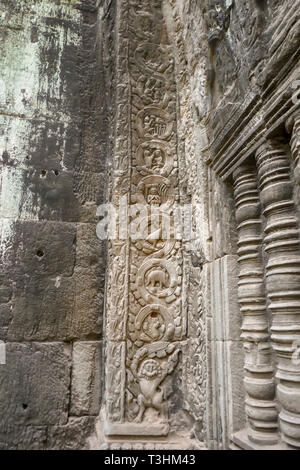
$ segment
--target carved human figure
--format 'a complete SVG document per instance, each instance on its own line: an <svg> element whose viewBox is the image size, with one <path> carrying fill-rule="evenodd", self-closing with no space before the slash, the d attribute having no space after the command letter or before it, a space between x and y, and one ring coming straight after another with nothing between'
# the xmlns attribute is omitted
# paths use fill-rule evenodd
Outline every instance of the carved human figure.
<svg viewBox="0 0 300 470"><path fill-rule="evenodd" d="M152 163L153 169L160 169L162 166L163 168L163 155L161 150L159 149L158 149L154 151Z"/></svg>
<svg viewBox="0 0 300 470"><path fill-rule="evenodd" d="M170 99L170 97L166 90L164 82L154 77L149 78L144 76L141 76L137 84L137 88L139 92L141 98L145 104L158 104L164 108L166 107L167 103Z"/></svg>
<svg viewBox="0 0 300 470"><path fill-rule="evenodd" d="M158 192L158 190L157 185L153 185L151 186L150 186L147 200L148 204L153 205L160 205L161 203L161 198Z"/></svg>
<svg viewBox="0 0 300 470"><path fill-rule="evenodd" d="M158 148L151 148L147 146L144 150L143 153L143 157L145 164L145 166L149 169L158 170L164 166L164 158L162 150Z"/></svg>
<svg viewBox="0 0 300 470"><path fill-rule="evenodd" d="M144 128L145 132L150 131L151 127L151 119L149 115L146 115L144 118Z"/></svg>
<svg viewBox="0 0 300 470"><path fill-rule="evenodd" d="M145 136L148 137L159 137L163 136L166 131L166 124L162 118L158 116L154 115L151 115L147 114L144 118L144 128Z"/></svg>
<svg viewBox="0 0 300 470"><path fill-rule="evenodd" d="M160 386L168 374L172 373L178 362L179 350L176 350L169 358L167 363L161 365L157 360L151 359L146 359L141 365L138 376L141 393L138 397L139 412L135 422L142 422L145 412L147 408L153 408L158 411L160 415L164 416L164 391Z"/></svg>
<svg viewBox="0 0 300 470"><path fill-rule="evenodd" d="M144 159L146 167L150 169L152 166L152 157L151 153L149 149L145 149L144 152Z"/></svg>
<svg viewBox="0 0 300 470"><path fill-rule="evenodd" d="M155 117L154 130L151 132L154 132L155 135L159 137L163 135L164 134L166 130L166 126L164 121L159 117Z"/></svg>
<svg viewBox="0 0 300 470"><path fill-rule="evenodd" d="M143 175L161 175L165 176L171 172L173 168L173 158L171 154L167 149L165 143L158 141L151 140L150 142L145 142L138 147L136 158L137 156L137 165L136 167L137 171Z"/></svg>
<svg viewBox="0 0 300 470"><path fill-rule="evenodd" d="M174 68L174 59L168 55L166 50L162 46L158 46L150 43L143 43L136 49L135 54L136 62L141 68L155 73L164 74L168 75L173 72Z"/></svg>

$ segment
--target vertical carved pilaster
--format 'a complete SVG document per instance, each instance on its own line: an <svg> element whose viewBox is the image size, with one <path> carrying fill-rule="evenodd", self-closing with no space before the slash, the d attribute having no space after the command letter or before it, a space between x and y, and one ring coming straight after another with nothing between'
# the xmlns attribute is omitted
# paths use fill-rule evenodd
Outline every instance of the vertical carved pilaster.
<svg viewBox="0 0 300 470"><path fill-rule="evenodd" d="M238 226L238 250L240 271L238 292L241 311L243 315L242 335L245 351L245 374L244 383L247 394L246 401L246 411L249 427L248 435L249 439L255 442L265 444L270 444L278 442L277 427L277 412L274 400L275 394L275 384L273 374L273 369L267 317L262 256L262 223L260 215L261 210L257 182L257 175L255 167L242 166L234 173L235 187L236 215Z"/></svg>
<svg viewBox="0 0 300 470"><path fill-rule="evenodd" d="M277 372L276 376L279 381L277 392L281 410L280 415L280 426L283 440L290 445L300 448L300 367L294 357L295 343L300 335L300 251L298 222L296 216L294 202L292 197L293 191L290 174L290 165L288 149L280 139L273 139L268 141L258 149L256 157L257 158L259 182L261 193L261 199L267 223L265 231L265 250L268 256L268 260L266 268L266 280L267 292L270 303L269 307L272 314L272 335L273 345L277 355Z"/></svg>
<svg viewBox="0 0 300 470"><path fill-rule="evenodd" d="M294 159L296 168L300 167L299 166L300 150L300 111L298 115L294 115L288 120L287 125L287 129L291 135L291 144L292 156Z"/></svg>
<svg viewBox="0 0 300 470"><path fill-rule="evenodd" d="M182 309L183 249L182 241L176 239L173 232L165 233L168 226L174 227L175 203L180 202L178 175L176 89L174 66L162 12L162 0L120 0L117 6L116 108L115 143L111 198L115 211L119 215L118 228L126 227L125 237L110 242L106 310L106 365L107 369L106 394L106 419L105 432L107 436L120 436L130 439L134 436L160 437L168 435L170 424L168 399L171 377L179 363L185 332L186 320ZM122 202L130 201L122 211ZM122 225L120 217L126 220Z"/></svg>
<svg viewBox="0 0 300 470"><path fill-rule="evenodd" d="M118 233L116 239L109 241L108 260L108 277L106 297L106 319L105 334L106 346L105 350L106 360L106 389L105 393L106 415L108 423L120 423L124 420L125 408L126 358L126 320L128 313L128 268L129 246L127 237ZM129 191L130 171L130 125L129 117L130 83L128 77L128 49L129 45L128 30L128 8L126 0L120 0L117 6L116 31L116 102L114 155L111 179L109 186L111 193L110 198L116 214L123 213L121 199L127 200ZM118 224L124 233L124 226L117 216ZM126 216L122 216L127 224Z"/></svg>

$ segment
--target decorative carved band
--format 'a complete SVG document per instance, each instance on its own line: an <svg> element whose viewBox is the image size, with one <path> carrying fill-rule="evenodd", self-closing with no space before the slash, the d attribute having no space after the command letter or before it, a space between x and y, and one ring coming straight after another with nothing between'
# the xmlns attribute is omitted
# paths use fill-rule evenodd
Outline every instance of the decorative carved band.
<svg viewBox="0 0 300 470"><path fill-rule="evenodd" d="M108 259L108 272L106 302L106 323L105 327L106 347L106 416L107 422L122 422L125 415L126 353L126 321L128 313L128 280L129 242L125 239L109 240ZM116 117L113 167L110 184L110 199L115 208L119 209L121 197L128 194L129 190L130 160L130 117L129 113L130 93L130 83L128 77L128 49L129 45L128 30L128 13L127 0L120 0L118 4L116 21L118 26L118 33L116 37Z"/></svg>
<svg viewBox="0 0 300 470"><path fill-rule="evenodd" d="M273 444L278 441L277 426L277 413L275 401L275 386L271 350L269 339L267 310L265 293L262 254L262 223L260 215L261 209L257 184L257 174L255 168L248 166L241 166L234 174L235 188L236 218L238 225L238 250L240 271L239 276L238 291L240 307L243 318L242 331L245 353L245 372L244 383L247 394L246 403L246 413L249 425L248 435L249 439L257 443L266 444Z"/></svg>
<svg viewBox="0 0 300 470"><path fill-rule="evenodd" d="M294 360L295 341L299 341L300 331L300 250L298 221L295 212L289 155L289 150L280 139L273 139L268 141L258 149L256 157L257 161L261 200L267 222L264 241L268 260L266 268L266 288L270 303L269 307L272 314L272 339L278 362L276 378L280 381L277 390L277 396L281 404L280 424L283 440L294 447L300 447L300 368L298 362Z"/></svg>
<svg viewBox="0 0 300 470"><path fill-rule="evenodd" d="M184 337L184 321L182 313L182 243L169 234L165 237L162 223L171 213L172 204L179 201L176 114L176 89L174 75L174 61L171 55L161 9L161 0L119 0L118 7L117 109L112 200L119 212L120 197L128 194L129 203L144 209L143 221L138 213L134 218L131 209L127 219L128 225L143 228L142 235L128 240L111 242L106 320L106 329L109 340L107 351L107 384L106 388L107 422L105 430L108 435L140 435L165 436L168 432L168 404L167 383L178 363L181 349L180 342ZM174 222L171 215L170 228Z"/></svg>

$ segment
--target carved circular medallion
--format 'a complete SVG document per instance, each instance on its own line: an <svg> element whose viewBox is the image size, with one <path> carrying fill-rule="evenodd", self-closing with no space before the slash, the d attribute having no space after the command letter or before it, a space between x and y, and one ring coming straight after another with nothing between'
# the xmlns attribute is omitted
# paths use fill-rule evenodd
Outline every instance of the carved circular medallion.
<svg viewBox="0 0 300 470"><path fill-rule="evenodd" d="M132 28L134 28L134 34L143 41L147 40L151 42L158 41L161 35L160 28L157 27L157 22L155 16L151 15L150 13L145 11L145 5L143 0L143 4L140 9L135 5L131 7L131 11L130 12Z"/></svg>
<svg viewBox="0 0 300 470"><path fill-rule="evenodd" d="M171 315L167 308L160 305L152 304L154 305L148 305L141 310L137 316L135 320L135 326L137 333L138 331L139 340L146 342L160 341L165 339L168 340L172 340L173 338L175 329L172 316Z"/></svg>
<svg viewBox="0 0 300 470"><path fill-rule="evenodd" d="M163 78L153 77L152 73L151 76L146 76L142 74L137 81L136 86L137 92L139 95L139 97L143 102L145 106L152 106L161 108L166 109L171 101L174 100L172 90L170 90L170 85Z"/></svg>
<svg viewBox="0 0 300 470"><path fill-rule="evenodd" d="M170 260L160 259L162 260L154 259L149 259L141 266L137 274L136 281L136 289L141 296L148 302L155 301L155 299L164 299L168 302L170 302L180 295L181 289L181 268Z"/></svg>
<svg viewBox="0 0 300 470"><path fill-rule="evenodd" d="M149 256L152 255L158 258L166 257L173 249L176 244L174 223L169 214L160 212L157 214L152 214L140 220L132 221L132 230L136 234L140 234L133 241L138 250Z"/></svg>
<svg viewBox="0 0 300 470"><path fill-rule="evenodd" d="M136 168L143 176L151 174L158 174L164 176L168 176L171 172L174 166L174 161L172 155L168 151L168 147L166 143L158 141L153 140L153 141L142 143L144 144L140 145L137 151L137 164Z"/></svg>
<svg viewBox="0 0 300 470"><path fill-rule="evenodd" d="M143 43L138 46L135 52L135 62L140 69L145 72L151 73L159 76L165 74L169 74L173 72L174 68L174 61L173 57L169 53L167 47L166 47L148 42L147 43Z"/></svg>
<svg viewBox="0 0 300 470"><path fill-rule="evenodd" d="M149 340L155 341L159 341L163 339L166 328L164 318L157 312L154 311L148 315L145 319L142 325L143 338L144 337L151 339Z"/></svg>
<svg viewBox="0 0 300 470"><path fill-rule="evenodd" d="M173 133L174 121L173 117L169 115L166 111L157 107L146 107L138 113L137 118L137 129L139 134L141 138L152 139L169 140Z"/></svg>
<svg viewBox="0 0 300 470"><path fill-rule="evenodd" d="M141 364L139 372L139 376L150 380L158 376L161 372L161 367L158 361L157 361L153 359L147 359Z"/></svg>
<svg viewBox="0 0 300 470"><path fill-rule="evenodd" d="M174 189L172 185L170 180L162 176L154 175L152 176L148 176L142 179L138 185L137 190L136 198L136 202L140 204L146 204L146 205L159 207L163 210L168 208L175 202L175 198Z"/></svg>

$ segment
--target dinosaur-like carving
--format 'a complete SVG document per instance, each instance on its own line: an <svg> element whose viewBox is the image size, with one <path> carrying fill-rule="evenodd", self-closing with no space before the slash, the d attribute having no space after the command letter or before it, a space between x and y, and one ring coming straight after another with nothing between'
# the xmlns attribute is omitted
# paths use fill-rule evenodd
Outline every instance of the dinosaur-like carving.
<svg viewBox="0 0 300 470"><path fill-rule="evenodd" d="M168 274L165 272L159 269L151 271L147 277L146 287L152 286L150 287L154 288L158 285L161 290L164 288L168 288L169 287L169 283Z"/></svg>

